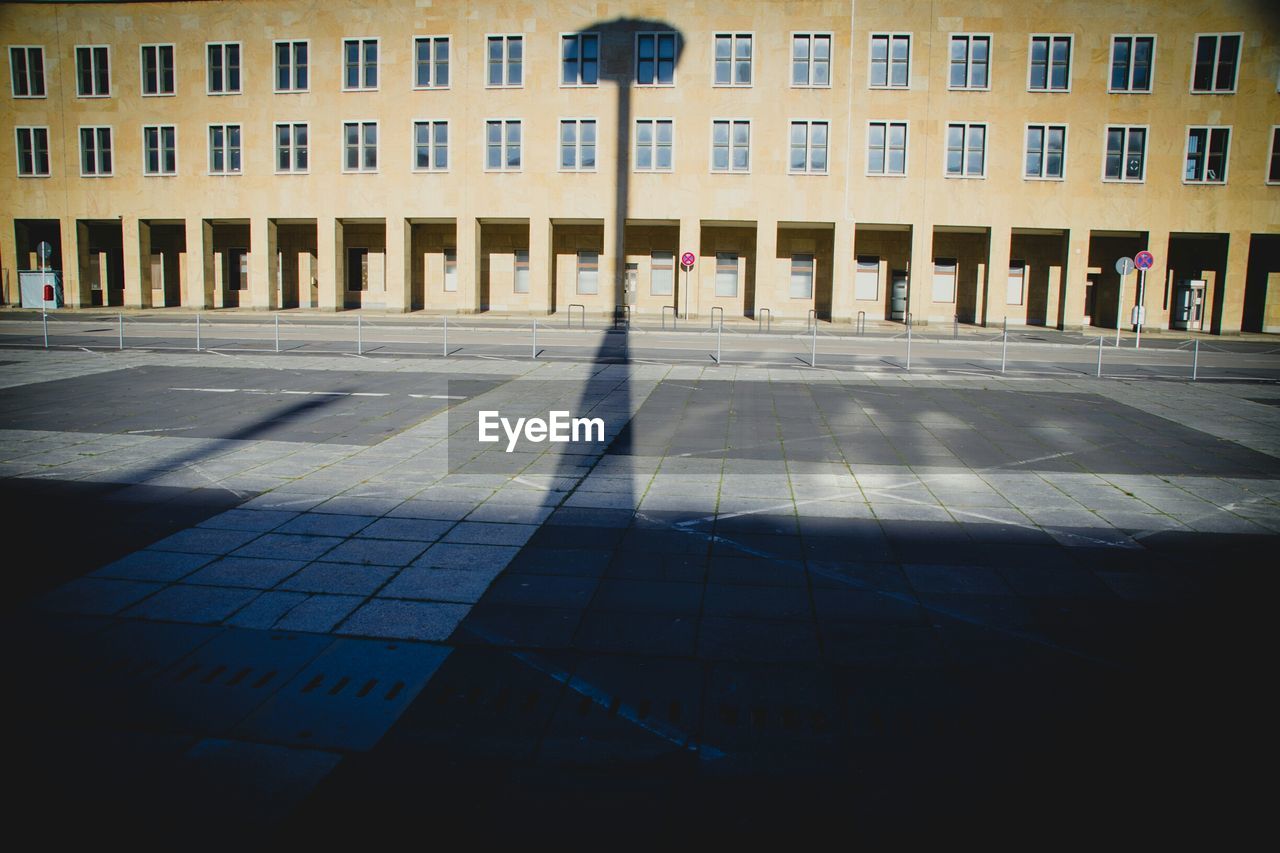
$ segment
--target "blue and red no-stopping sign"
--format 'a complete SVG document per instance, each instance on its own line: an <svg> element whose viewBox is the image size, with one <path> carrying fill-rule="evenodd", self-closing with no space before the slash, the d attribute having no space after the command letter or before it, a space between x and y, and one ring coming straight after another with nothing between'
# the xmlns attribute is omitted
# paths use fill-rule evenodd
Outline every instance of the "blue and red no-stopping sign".
<svg viewBox="0 0 1280 853"><path fill-rule="evenodd" d="M1134 264L1137 269L1144 270L1151 268L1154 263L1154 257L1150 252L1145 250L1138 253L1134 259Z"/></svg>
<svg viewBox="0 0 1280 853"><path fill-rule="evenodd" d="M687 251L681 255L681 264L686 267L692 267L696 261L696 257L694 253Z"/></svg>

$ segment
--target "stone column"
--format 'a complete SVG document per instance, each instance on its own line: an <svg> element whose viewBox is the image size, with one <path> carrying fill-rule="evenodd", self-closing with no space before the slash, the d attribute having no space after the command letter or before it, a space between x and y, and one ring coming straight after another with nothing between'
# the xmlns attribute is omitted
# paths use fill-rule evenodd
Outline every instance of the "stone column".
<svg viewBox="0 0 1280 853"><path fill-rule="evenodd" d="M832 322L849 322L853 321L854 260L855 224L851 221L841 219L834 224L832 265Z"/></svg>
<svg viewBox="0 0 1280 853"><path fill-rule="evenodd" d="M124 297L124 307L133 308L151 308L150 242L150 225L135 217L126 217L121 220L123 251Z"/></svg>
<svg viewBox="0 0 1280 853"><path fill-rule="evenodd" d="M1232 231L1229 236L1225 273L1219 285L1222 289L1221 304L1222 308L1215 332L1226 335L1238 334L1242 327L1247 268L1251 241L1251 233L1247 231Z"/></svg>
<svg viewBox="0 0 1280 853"><path fill-rule="evenodd" d="M345 283L342 279L344 270L344 265L342 255L344 250L343 225L340 219L326 217L317 219L317 253L318 295L319 309L327 311L338 311L344 309L344 293Z"/></svg>
<svg viewBox="0 0 1280 853"><path fill-rule="evenodd" d="M934 227L932 223L917 224L912 225L911 256L909 268L908 303L907 311L912 315L914 325L926 323L932 301L933 237Z"/></svg>
<svg viewBox="0 0 1280 853"><path fill-rule="evenodd" d="M1011 256L1011 228L1007 224L997 223L990 227L986 284L985 317L980 311L978 320L985 326L1001 327L1008 314L1007 301L1007 285ZM1024 281L1024 307L1026 302L1025 283Z"/></svg>
<svg viewBox="0 0 1280 853"><path fill-rule="evenodd" d="M393 215L386 220L385 229L385 246L386 308L387 312L402 313L409 311L410 302L409 297L412 279L410 266L412 238L411 226L406 217Z"/></svg>
<svg viewBox="0 0 1280 853"><path fill-rule="evenodd" d="M254 217L250 224L250 244L249 262L250 266L249 299L251 307L258 310L274 310L279 307L278 290L277 243L277 226L274 220L263 217Z"/></svg>
<svg viewBox="0 0 1280 853"><path fill-rule="evenodd" d="M1089 263L1090 232L1088 228L1071 228L1065 236L1067 247L1061 287L1061 300L1058 310L1059 328L1065 331L1079 331L1083 328L1084 302Z"/></svg>
<svg viewBox="0 0 1280 853"><path fill-rule="evenodd" d="M679 229L679 244L676 260L678 281L675 289L677 302L676 309L681 316L697 316L700 312L700 292L699 281L701 269L709 262L702 257L701 236L701 221L696 218L685 218L680 220ZM680 257L685 252L692 252L697 258L694 269L686 273L680 262Z"/></svg>

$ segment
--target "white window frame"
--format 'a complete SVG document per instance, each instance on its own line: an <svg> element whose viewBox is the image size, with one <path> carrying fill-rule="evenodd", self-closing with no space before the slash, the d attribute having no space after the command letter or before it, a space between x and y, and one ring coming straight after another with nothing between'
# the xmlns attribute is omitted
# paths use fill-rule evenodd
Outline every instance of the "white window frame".
<svg viewBox="0 0 1280 853"><path fill-rule="evenodd" d="M601 146L600 123L597 117L591 116L578 117L572 116L558 118L556 125L556 159L558 171L566 173L595 173L599 167L599 155ZM582 139L582 122L590 122L594 125L595 137L594 146L596 150L595 165L589 168L585 168L581 166L583 144ZM565 123L573 123L575 127L574 156L575 167L567 167L563 165L562 150L563 142L561 135Z"/></svg>
<svg viewBox="0 0 1280 853"><path fill-rule="evenodd" d="M1006 305L1020 306L1026 304L1027 262L1023 259L1010 258L1008 270L1006 274L1005 301ZM1010 298L1012 294L1009 288L1009 283L1013 277L1013 270L1016 268L1020 270L1018 291L1016 301Z"/></svg>
<svg viewBox="0 0 1280 853"><path fill-rule="evenodd" d="M857 255L855 252L853 268L854 272L853 295L855 302L865 302L880 300L880 268L883 260L882 256L864 255ZM861 274L863 270L873 268L870 263L864 264L863 259L874 259L875 278L874 289L871 296L859 296L860 290Z"/></svg>
<svg viewBox="0 0 1280 853"><path fill-rule="evenodd" d="M788 282L788 299L797 300L812 302L815 296L817 277L817 252L810 252L798 253L794 252L790 254L790 262ZM796 259L806 256L809 260L809 293L805 295L797 295L792 292L796 273Z"/></svg>
<svg viewBox="0 0 1280 853"><path fill-rule="evenodd" d="M1069 124L1065 122L1029 122L1025 124L1022 148L1022 175L1024 180L1047 181L1054 181L1061 182L1065 180L1069 131ZM1062 167L1062 176L1049 176L1044 174L1048 148L1048 132L1050 128L1062 128L1063 132ZM1044 131L1043 144L1041 154L1041 175L1037 176L1026 175L1027 137L1032 127L1039 127Z"/></svg>
<svg viewBox="0 0 1280 853"><path fill-rule="evenodd" d="M1117 33L1111 35L1111 47L1106 68L1106 74L1108 93L1113 94L1131 94L1148 95L1153 93L1155 85L1156 61L1158 49L1158 38L1156 34L1150 33ZM1151 60L1149 71L1149 85L1147 89L1141 90L1133 88L1134 67L1133 50L1138 38L1150 38L1152 43ZM1112 71L1115 59L1116 44L1118 39L1130 39L1131 50L1127 76L1128 88L1118 89L1113 87ZM1194 55L1191 69L1194 75Z"/></svg>
<svg viewBox="0 0 1280 853"><path fill-rule="evenodd" d="M676 291L676 285L678 273L679 252L675 250L650 250L650 296L674 296ZM670 289L662 292L655 290L655 278L654 273L659 270L667 271L667 267L658 265L657 258L659 254L670 256Z"/></svg>
<svg viewBox="0 0 1280 853"><path fill-rule="evenodd" d="M715 252L713 264L713 297L720 299L737 299L742 293L742 257L740 253L736 252ZM734 263L733 278L734 286L732 294L720 294L719 277L720 255L732 255Z"/></svg>
<svg viewBox="0 0 1280 853"><path fill-rule="evenodd" d="M11 92L13 99L42 99L48 97L48 90L46 68L43 45L12 44L7 46L10 65L11 79ZM28 94L18 94L17 89L18 77L13 59L13 50L21 50L26 73ZM30 64L30 53L34 50L40 53L40 82L41 94L30 94L32 77Z"/></svg>
<svg viewBox="0 0 1280 853"><path fill-rule="evenodd" d="M1193 35L1190 69L1189 93L1199 95L1216 95L1235 94L1238 90L1239 76L1246 45L1243 32L1206 32ZM1221 39L1225 36L1234 36L1239 38L1239 51L1237 55L1232 82L1230 89L1222 90L1212 87L1206 90L1196 90L1195 85L1196 58L1198 51L1200 39L1204 37L1215 37L1215 44L1214 61L1212 71L1212 79L1215 87L1220 57Z"/></svg>
<svg viewBox="0 0 1280 853"><path fill-rule="evenodd" d="M753 121L748 117L735 117L713 116L710 123L709 170L712 174L745 175L751 174L752 166L752 138L754 134ZM734 126L738 123L746 123L748 129L747 150L747 165L745 169L735 169L733 165L733 155L735 148L733 140L733 134ZM723 169L715 169L715 125L720 122L727 122L729 126L728 151L727 167Z"/></svg>
<svg viewBox="0 0 1280 853"><path fill-rule="evenodd" d="M1026 90L1033 93L1044 94L1067 94L1071 92L1074 67L1074 57L1075 37L1074 33L1056 33L1036 32L1028 35L1027 48L1027 67ZM1066 77L1066 88L1055 88L1052 83L1053 73L1053 44L1057 39L1066 39L1068 43ZM1036 88L1032 86L1033 68L1033 47L1036 39L1049 39L1046 60L1046 79L1044 88Z"/></svg>
<svg viewBox="0 0 1280 853"><path fill-rule="evenodd" d="M754 85L755 75L754 63L757 40L754 31L734 31L724 30L712 32L711 69L711 80L713 88L750 88ZM715 51L717 40L728 37L730 45L729 71L730 81L724 83L716 81L716 66L718 61ZM749 43L751 52L748 61L748 72L749 80L745 83L736 82L738 44L740 39L744 39Z"/></svg>
<svg viewBox="0 0 1280 853"><path fill-rule="evenodd" d="M513 294L529 294L531 290L531 256L530 249L525 247L519 248L514 247L512 252L513 258ZM523 288L521 285L523 271ZM524 257L522 262L521 253Z"/></svg>
<svg viewBox="0 0 1280 853"><path fill-rule="evenodd" d="M50 135L48 126L40 125L20 125L15 127L15 147L16 173L19 178L46 178L51 177L52 169L52 152L50 146ZM31 139L33 172L27 173L22 172L22 147L20 141L22 131L29 131ZM46 170L42 172L37 169L38 165L36 155L35 132L44 130L45 143Z"/></svg>
<svg viewBox="0 0 1280 853"><path fill-rule="evenodd" d="M142 97L174 97L178 86L177 77L177 56L175 43L149 43L139 45L139 59L140 93ZM152 93L146 92L146 52L148 48L155 49L157 61L157 91ZM160 62L161 49L166 47L170 49L173 62L172 70L173 80L173 89L169 91L163 91L163 66Z"/></svg>
<svg viewBox="0 0 1280 853"><path fill-rule="evenodd" d="M243 94L245 86L246 66L244 60L245 56L243 43L239 41L212 41L205 43L203 56L206 74L206 94L212 96L234 96ZM238 49L239 87L233 91L226 88L227 78L226 46L235 45ZM212 47L222 48L222 79L223 89L215 92L212 87L213 81L213 72L209 59L209 52ZM272 61L274 66L274 55Z"/></svg>
<svg viewBox="0 0 1280 853"><path fill-rule="evenodd" d="M676 86L678 79L678 62L680 51L680 35L673 30L637 32L633 39L633 55L634 59L633 78L637 87L652 88L671 88ZM653 81L646 83L640 80L639 66L640 62L640 39L650 37L654 38L654 66ZM673 41L672 77L671 82L667 83L660 82L658 74L661 37L670 36Z"/></svg>
<svg viewBox="0 0 1280 853"><path fill-rule="evenodd" d="M312 52L310 39L277 39L272 42L272 70L273 92L279 94L309 93L310 89L310 82L312 75ZM278 50L281 45L288 45L289 53L289 63L291 87L286 89L279 88L279 77ZM300 44L304 45L306 52L307 86L299 88L296 83L298 66L297 57L297 46Z"/></svg>
<svg viewBox="0 0 1280 853"><path fill-rule="evenodd" d="M1270 146L1264 170L1264 183L1268 185L1280 185L1280 171L1275 179L1271 179L1271 166L1280 151L1280 124L1272 126L1270 130Z"/></svg>
<svg viewBox="0 0 1280 853"><path fill-rule="evenodd" d="M869 89L906 91L911 89L912 70L914 55L913 33L898 31L869 32L867 47L867 60L868 64L867 83ZM907 38L907 58L906 81L904 85L893 85L893 43L896 38ZM886 81L883 85L874 83L873 74L874 74L873 47L875 39L888 37L886 61Z"/></svg>
<svg viewBox="0 0 1280 853"><path fill-rule="evenodd" d="M909 174L910 128L910 122L903 119L872 119L867 121L866 130L866 140L865 175L872 177L904 178ZM892 125L902 125L904 129L904 156L902 173L896 173L888 171L889 159L889 130ZM885 169L880 172L870 170L871 136L873 125L883 125L885 129Z"/></svg>
<svg viewBox="0 0 1280 853"><path fill-rule="evenodd" d="M492 89L524 89L528 80L528 44L527 33L487 33L484 38L483 47L484 51L483 60L485 88ZM495 39L502 39L501 74L502 82L495 84L489 82L490 63L489 52L490 42ZM520 69L520 83L509 83L511 62L510 49L512 39L520 39L521 46Z"/></svg>
<svg viewBox="0 0 1280 853"><path fill-rule="evenodd" d="M603 252L598 250L580 250L575 251L575 271L574 275L575 295L582 295L591 296L599 294L600 282L600 260ZM584 270L582 263L584 254L590 254L595 256L595 282L594 289L586 291L582 290L582 275Z"/></svg>
<svg viewBox="0 0 1280 853"><path fill-rule="evenodd" d="M830 174L831 138L831 122L827 119L817 119L793 118L788 121L786 129L787 136L785 148L787 160L787 172L791 175L806 175L825 176ZM801 169L796 169L791 166L790 158L791 150L791 132L795 124L803 124L806 130L805 153L805 166ZM813 126L818 124L824 125L827 133L825 167L821 170L816 170L810 167L812 158L813 146Z"/></svg>
<svg viewBox="0 0 1280 853"><path fill-rule="evenodd" d="M675 170L676 160L676 147L675 143L676 121L673 117L665 116L638 117L633 121L632 142L632 171L642 173L670 173ZM652 155L651 166L647 168L639 167L639 153L641 146L639 139L639 125L643 122L653 123L653 142L651 146ZM658 124L666 121L671 127L671 166L666 168L658 166L657 153L659 149L658 140Z"/></svg>
<svg viewBox="0 0 1280 853"><path fill-rule="evenodd" d="M73 72L76 84L76 97L85 99L94 98L112 98L113 88L111 80L114 64L110 45L100 44L76 44L73 50ZM93 51L105 50L107 59L107 72L105 84L106 93L96 93L97 86L94 87L95 92L87 94L80 92L80 72L78 59L79 51L84 49L91 50L91 60L93 56ZM91 74L94 82L101 83L97 78L97 63L92 61Z"/></svg>
<svg viewBox="0 0 1280 853"><path fill-rule="evenodd" d="M443 273L442 282L442 292L458 293L458 277L457 270L458 264L457 245L443 247L442 252Z"/></svg>
<svg viewBox="0 0 1280 853"><path fill-rule="evenodd" d="M959 259L955 257L945 257L933 256L932 261L932 269L930 279L930 300L932 304L956 304L959 287ZM940 261L949 262L951 269L950 298L944 299L938 299L938 269Z"/></svg>
<svg viewBox="0 0 1280 853"><path fill-rule="evenodd" d="M1229 180L1230 147L1234 136L1232 125L1186 125L1185 140L1181 172L1183 184L1191 186L1225 186ZM1190 143L1192 132L1198 130L1206 130L1206 148L1203 156L1205 177L1198 179L1190 179L1186 177L1186 163L1190 153ZM1208 180L1208 160L1212 133L1216 130L1226 130L1227 142L1224 150L1222 175L1221 180Z"/></svg>
<svg viewBox="0 0 1280 853"><path fill-rule="evenodd" d="M835 44L834 33L830 31L791 31L788 43L787 71L790 88L811 88L826 89L832 87L833 71L835 64ZM814 45L817 38L826 38L828 42L828 72L826 84L812 82L813 78L814 58ZM794 65L796 61L794 55L795 40L801 37L807 38L809 45L809 57L807 63L807 83L796 83L794 79Z"/></svg>
<svg viewBox="0 0 1280 853"><path fill-rule="evenodd" d="M595 31L585 32L561 32L558 42L557 67L560 88L597 88L599 84L600 72L603 66L603 57L601 52L602 40L599 32ZM583 45L587 37L594 38L596 45L596 83L581 82L584 62L583 55ZM577 55L576 82L566 82L564 78L564 65L566 61L564 55L565 44L568 39L576 40Z"/></svg>
<svg viewBox="0 0 1280 853"><path fill-rule="evenodd" d="M994 41L994 35L990 32L951 32L947 41L947 63L948 91L967 91L984 92L991 91L992 63L992 48ZM972 46L974 38L987 40L986 85L982 86L969 85L972 67ZM965 66L966 84L962 86L952 85L950 77L952 59L950 53L953 42L958 39L964 39L966 43L966 53Z"/></svg>
<svg viewBox="0 0 1280 853"><path fill-rule="evenodd" d="M312 147L310 143L310 129L308 121L273 121L272 136L274 170L275 174L286 175L304 175L310 173L310 165L312 153ZM289 127L289 137L290 168L286 170L280 168L279 152L280 154L279 133L279 127ZM298 126L306 127L307 141L306 147L307 153L307 167L301 169L297 167L297 130Z"/></svg>
<svg viewBox="0 0 1280 853"><path fill-rule="evenodd" d="M382 55L380 37L370 36L343 36L341 40L341 51L339 59L341 86L342 92L376 92L380 90L382 79ZM350 42L358 43L357 68L358 85L353 87L348 85L347 76L347 47ZM375 44L375 59L372 65L376 82L372 87L365 83L368 76L367 70L369 65L365 58L365 47L370 41Z"/></svg>
<svg viewBox="0 0 1280 853"><path fill-rule="evenodd" d="M216 122L207 124L205 138L207 146L207 174L213 176L235 176L244 174L245 144L245 135L243 123L224 123ZM214 149L212 139L212 130L216 127L223 127L224 145L224 166L222 170L214 170L213 165ZM230 152L228 127L238 127L240 134L240 167L237 171L230 169Z"/></svg>
<svg viewBox="0 0 1280 853"><path fill-rule="evenodd" d="M1102 125L1103 135L1103 152L1101 168L1101 178L1103 182L1111 184L1144 184L1146 175L1151 138L1150 126L1143 124L1109 124ZM1144 139L1142 157L1142 176L1136 179L1124 177L1128 167L1125 161L1129 153L1128 144L1130 130L1144 130ZM1124 130L1121 169L1120 178L1109 178L1106 174L1107 143L1110 131L1116 129Z"/></svg>
<svg viewBox="0 0 1280 853"><path fill-rule="evenodd" d="M524 132L523 122L521 118L511 116L501 117L491 116L484 119L484 132L481 137L482 157L485 172L494 174L503 173L517 174L523 172L526 159L525 154L525 144L526 136ZM488 133L489 125L494 122L501 123L500 164L498 168L489 167L488 162ZM520 143L520 166L513 168L506 166L509 150L508 125L511 121L519 125ZM558 155L558 135L557 137L557 157Z"/></svg>
<svg viewBox="0 0 1280 853"><path fill-rule="evenodd" d="M142 174L146 177L172 177L178 175L178 153L179 149L178 136L178 129L176 124L146 124L141 127L142 145ZM159 146L159 171L149 171L148 166L147 130L157 129ZM173 157L173 168L170 172L164 169L164 156L163 133L165 128L172 129L174 138Z"/></svg>
<svg viewBox="0 0 1280 853"><path fill-rule="evenodd" d="M77 129L77 157L79 165L80 175L83 178L112 177L114 173L114 165L116 157L116 149L114 137L113 126L107 125L79 125ZM84 172L83 131L90 130L94 131L95 151L95 172ZM107 129L111 152L111 168L105 172L100 170L102 149L98 142L98 131Z"/></svg>
<svg viewBox="0 0 1280 853"><path fill-rule="evenodd" d="M451 165L450 149L452 142L450 120L435 118L415 118L411 123L410 131L411 135L410 143L412 171L416 173L446 173L450 171ZM419 124L426 124L429 128L430 137L428 145L430 149L430 165L426 168L422 168L417 165L417 129ZM444 147L446 155L446 165L442 167L438 166L438 148L435 131L437 125L443 125L445 129L445 140Z"/></svg>
<svg viewBox="0 0 1280 853"><path fill-rule="evenodd" d="M943 176L949 179L985 179L989 171L990 146L990 123L983 121L974 121L954 120L943 123ZM964 127L962 145L962 171L958 174L952 174L947 171L948 140L949 130L954 124ZM969 129L978 126L984 128L983 139L983 168L980 174L968 174L968 157L969 149L968 145Z"/></svg>
<svg viewBox="0 0 1280 853"><path fill-rule="evenodd" d="M418 91L437 90L447 90L451 88L453 73L452 65L454 53L451 34L422 34L413 36L411 53L413 68L412 74L413 84L413 89ZM430 69L430 82L425 85L418 83L418 70L419 66L418 51L419 43L424 41L428 42L430 46L431 57L429 61ZM448 82L442 84L438 83L438 71L439 61L436 57L437 44L442 41L446 47L446 57L443 63L447 69Z"/></svg>
<svg viewBox="0 0 1280 853"><path fill-rule="evenodd" d="M379 120L370 118L342 119L342 135L340 143L342 171L345 174L375 174L379 173L382 163L380 147L382 138ZM347 164L347 145L346 141L347 127L354 124L358 129L358 163L356 168L350 168ZM373 125L375 138L374 145L375 166L371 168L365 166L365 153L368 146L365 140L365 130L367 125Z"/></svg>

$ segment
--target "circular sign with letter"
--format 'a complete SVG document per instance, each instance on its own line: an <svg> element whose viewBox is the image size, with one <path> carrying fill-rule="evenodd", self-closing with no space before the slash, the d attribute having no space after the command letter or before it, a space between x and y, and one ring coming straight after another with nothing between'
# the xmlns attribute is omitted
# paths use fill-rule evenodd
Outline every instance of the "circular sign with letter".
<svg viewBox="0 0 1280 853"><path fill-rule="evenodd" d="M692 267L697 259L694 253L686 251L681 255L681 264L686 267Z"/></svg>
<svg viewBox="0 0 1280 853"><path fill-rule="evenodd" d="M1149 251L1141 251L1134 257L1134 263L1137 269L1144 270L1148 269L1154 264L1154 257Z"/></svg>
<svg viewBox="0 0 1280 853"><path fill-rule="evenodd" d="M37 247L37 253L41 260L48 261L52 255L53 251L52 246L46 241L41 241Z"/></svg>
<svg viewBox="0 0 1280 853"><path fill-rule="evenodd" d="M1116 259L1115 266L1116 272L1122 276L1126 276L1134 271L1135 267L1133 260L1126 256Z"/></svg>

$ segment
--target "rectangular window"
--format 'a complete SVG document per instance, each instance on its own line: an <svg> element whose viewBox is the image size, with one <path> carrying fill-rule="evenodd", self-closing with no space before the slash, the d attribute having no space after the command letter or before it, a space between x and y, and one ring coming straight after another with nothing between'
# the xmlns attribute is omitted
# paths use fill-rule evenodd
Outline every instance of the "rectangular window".
<svg viewBox="0 0 1280 853"><path fill-rule="evenodd" d="M110 127L81 127L80 132L81 176L110 176L112 172L112 136Z"/></svg>
<svg viewBox="0 0 1280 853"><path fill-rule="evenodd" d="M872 34L870 45L870 86L874 88L909 88L910 47L910 34L897 34Z"/></svg>
<svg viewBox="0 0 1280 853"><path fill-rule="evenodd" d="M1032 91L1069 91L1072 37L1068 35L1036 35L1031 37L1030 46L1030 64L1028 89Z"/></svg>
<svg viewBox="0 0 1280 853"><path fill-rule="evenodd" d="M309 43L305 41L278 41L274 43L275 57L275 91L280 93L297 92L306 92L309 88Z"/></svg>
<svg viewBox="0 0 1280 853"><path fill-rule="evenodd" d="M946 155L946 176L951 177L983 177L985 173L985 152L986 124L954 123L948 125Z"/></svg>
<svg viewBox="0 0 1280 853"><path fill-rule="evenodd" d="M560 121L560 169L564 171L594 171L596 167L596 123L594 119L570 119Z"/></svg>
<svg viewBox="0 0 1280 853"><path fill-rule="evenodd" d="M171 95L175 93L174 44L162 44L158 45L141 45L141 55L142 94L146 96Z"/></svg>
<svg viewBox="0 0 1280 853"><path fill-rule="evenodd" d="M12 46L10 50L10 56L12 91L14 97L25 98L37 98L46 96L44 73L43 50L42 46Z"/></svg>
<svg viewBox="0 0 1280 853"><path fill-rule="evenodd" d="M1226 182L1230 135L1230 129L1223 127L1194 127L1189 129L1184 174L1184 181L1190 183L1222 184Z"/></svg>
<svg viewBox="0 0 1280 853"><path fill-rule="evenodd" d="M935 258L932 293L932 301L936 303L955 303L956 277L957 261L952 258Z"/></svg>
<svg viewBox="0 0 1280 853"><path fill-rule="evenodd" d="M750 162L750 120L713 120L712 171L745 172L749 170Z"/></svg>
<svg viewBox="0 0 1280 853"><path fill-rule="evenodd" d="M791 269L789 291L789 296L793 298L812 299L813 293L815 259L813 254L793 254L791 260Z"/></svg>
<svg viewBox="0 0 1280 853"><path fill-rule="evenodd" d="M949 89L985 90L989 88L989 73L990 35L952 35L950 43L950 66Z"/></svg>
<svg viewBox="0 0 1280 853"><path fill-rule="evenodd" d="M1155 36L1147 35L1116 35L1112 40L1111 72L1108 91L1119 92L1150 93L1152 89L1152 69L1154 54Z"/></svg>
<svg viewBox="0 0 1280 853"><path fill-rule="evenodd" d="M673 295L675 278L675 251L654 251L651 255L651 295L662 296Z"/></svg>
<svg viewBox="0 0 1280 853"><path fill-rule="evenodd" d="M1026 266L1024 261L1018 260L1011 260L1007 280L1006 305L1022 305L1024 300Z"/></svg>
<svg viewBox="0 0 1280 853"><path fill-rule="evenodd" d="M752 82L752 38L750 34L740 34L721 33L714 36L714 66L713 83L717 86L750 86Z"/></svg>
<svg viewBox="0 0 1280 853"><path fill-rule="evenodd" d="M738 293L738 253L717 252L716 257L715 280L715 296L720 297L736 297Z"/></svg>
<svg viewBox="0 0 1280 853"><path fill-rule="evenodd" d="M50 175L49 145L49 132L47 127L17 127L16 131L17 141L18 175L25 177L46 177Z"/></svg>
<svg viewBox="0 0 1280 853"><path fill-rule="evenodd" d="M415 87L420 89L433 88L441 89L449 87L449 70L450 38L446 36L427 37L415 37Z"/></svg>
<svg viewBox="0 0 1280 853"><path fill-rule="evenodd" d="M444 171L448 169L448 122L444 120L436 121L418 121L414 123L414 169L421 171Z"/></svg>
<svg viewBox="0 0 1280 853"><path fill-rule="evenodd" d="M443 289L447 292L457 292L457 254L456 247L444 249L443 267L444 265L444 274Z"/></svg>
<svg viewBox="0 0 1280 853"><path fill-rule="evenodd" d="M276 148L277 156L276 171L284 173L306 173L309 168L309 158L308 141L309 129L307 123L279 123L275 125L276 135Z"/></svg>
<svg viewBox="0 0 1280 853"><path fill-rule="evenodd" d="M207 45L207 93L212 94L239 94L241 90L241 45L237 43L212 43Z"/></svg>
<svg viewBox="0 0 1280 853"><path fill-rule="evenodd" d="M486 170L519 171L521 167L521 122L517 120L488 120L486 124Z"/></svg>
<svg viewBox="0 0 1280 853"><path fill-rule="evenodd" d="M598 293L598 276L599 254L594 251L579 251L577 255L576 292L581 295L592 295Z"/></svg>
<svg viewBox="0 0 1280 853"><path fill-rule="evenodd" d="M1027 126L1024 176L1028 178L1063 179L1066 127L1061 125L1037 125Z"/></svg>
<svg viewBox="0 0 1280 853"><path fill-rule="evenodd" d="M831 85L830 71L831 65L831 44L832 38L830 34L812 34L802 33L792 35L792 86L801 87L826 87Z"/></svg>
<svg viewBox="0 0 1280 853"><path fill-rule="evenodd" d="M868 130L867 174L872 175L887 175L900 176L906 174L907 122L869 122Z"/></svg>
<svg viewBox="0 0 1280 853"><path fill-rule="evenodd" d="M528 249L514 249L514 275L513 288L515 293L530 293L530 258Z"/></svg>
<svg viewBox="0 0 1280 853"><path fill-rule="evenodd" d="M209 170L211 174L241 174L241 127L237 125L210 125L209 130Z"/></svg>
<svg viewBox="0 0 1280 853"><path fill-rule="evenodd" d="M1106 149L1104 169L1104 180L1140 182L1144 180L1145 168L1145 148L1147 136L1147 129L1142 127L1110 126L1106 128Z"/></svg>
<svg viewBox="0 0 1280 853"><path fill-rule="evenodd" d="M878 289L880 258L876 256L857 256L854 292L855 300L867 301L879 299Z"/></svg>
<svg viewBox="0 0 1280 853"><path fill-rule="evenodd" d="M561 36L561 84L565 86L594 86L598 84L599 61L599 34L589 33L587 34L569 34Z"/></svg>
<svg viewBox="0 0 1280 853"><path fill-rule="evenodd" d="M344 39L343 44L344 66L343 89L349 91L376 90L378 86L378 67L379 45L378 39L372 38Z"/></svg>
<svg viewBox="0 0 1280 853"><path fill-rule="evenodd" d="M1280 126L1272 127L1271 142L1271 147L1267 183L1280 183Z"/></svg>
<svg viewBox="0 0 1280 853"><path fill-rule="evenodd" d="M176 127L171 125L143 126L144 146L144 175L173 175L177 174L176 155Z"/></svg>
<svg viewBox="0 0 1280 853"><path fill-rule="evenodd" d="M635 170L640 171L671 171L673 167L673 121L668 119L637 119L636 124Z"/></svg>
<svg viewBox="0 0 1280 853"><path fill-rule="evenodd" d="M790 147L789 170L793 173L826 174L827 170L828 126L827 121L792 121L790 131Z"/></svg>
<svg viewBox="0 0 1280 853"><path fill-rule="evenodd" d="M1231 93L1235 91L1241 44L1241 34L1210 34L1197 36L1191 89L1192 93Z"/></svg>
<svg viewBox="0 0 1280 853"><path fill-rule="evenodd" d="M81 97L106 97L110 95L110 72L109 49L105 46L77 46L75 50L76 54L77 84L77 94Z"/></svg>
<svg viewBox="0 0 1280 853"><path fill-rule="evenodd" d="M499 36L488 36L488 62L487 85L493 87L519 87L523 85L523 37L519 35Z"/></svg>
<svg viewBox="0 0 1280 853"><path fill-rule="evenodd" d="M370 172L377 171L377 122L344 122L344 172Z"/></svg>
<svg viewBox="0 0 1280 853"><path fill-rule="evenodd" d="M676 33L639 33L636 39L636 81L638 85L674 85Z"/></svg>

